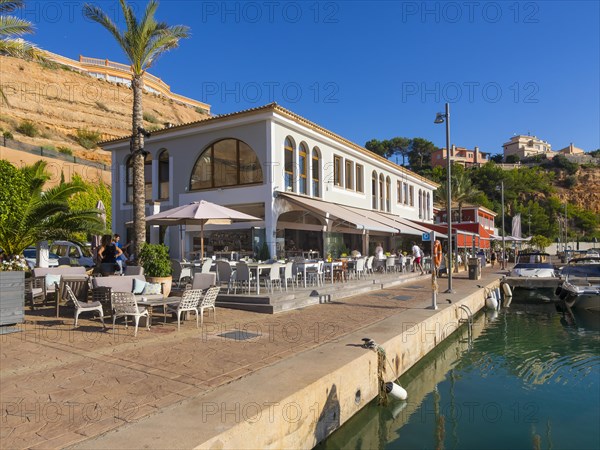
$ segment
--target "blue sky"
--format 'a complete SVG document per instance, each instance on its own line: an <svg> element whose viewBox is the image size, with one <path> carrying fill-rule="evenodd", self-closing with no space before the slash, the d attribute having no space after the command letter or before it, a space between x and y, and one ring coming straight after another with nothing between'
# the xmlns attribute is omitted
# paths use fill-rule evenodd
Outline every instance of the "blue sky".
<svg viewBox="0 0 600 450"><path fill-rule="evenodd" d="M371 138L383 139L398 136L427 138L439 146L445 146L445 127L432 124L436 112L443 111L445 101L451 104L451 143L496 154L513 134L532 134L550 142L556 151L572 143L588 151L600 148L600 3L596 1L463 1L453 2L273 1L239 2L162 0L156 17L171 24L189 25L193 36L159 60L150 72L164 79L174 92L212 104L212 113L226 113L275 102L361 145ZM29 40L48 50L74 58L80 54L125 62L123 54L105 30L81 16L82 2L67 0L30 1L20 15L35 23L36 32ZM122 24L117 1L94 1ZM145 1L137 2L141 15Z"/></svg>

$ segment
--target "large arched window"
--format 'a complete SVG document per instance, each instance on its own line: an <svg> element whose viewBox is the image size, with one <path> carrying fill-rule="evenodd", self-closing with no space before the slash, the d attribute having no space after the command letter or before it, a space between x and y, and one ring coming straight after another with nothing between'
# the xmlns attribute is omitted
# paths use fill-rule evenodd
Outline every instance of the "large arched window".
<svg viewBox="0 0 600 450"><path fill-rule="evenodd" d="M315 147L312 152L312 171L311 175L312 179L312 195L315 197L321 197L320 192L320 157L319 150Z"/></svg>
<svg viewBox="0 0 600 450"><path fill-rule="evenodd" d="M287 191L294 191L294 144L291 138L287 137L284 144L284 167L285 189Z"/></svg>
<svg viewBox="0 0 600 450"><path fill-rule="evenodd" d="M388 176L386 179L386 211L389 212L391 211L391 178Z"/></svg>
<svg viewBox="0 0 600 450"><path fill-rule="evenodd" d="M378 202L377 201L378 196L377 193L378 179L377 174L374 170L372 173L372 209L377 209Z"/></svg>
<svg viewBox="0 0 600 450"><path fill-rule="evenodd" d="M424 218L423 211L423 194L421 190L419 188L418 195L418 199L419 217L420 219Z"/></svg>
<svg viewBox="0 0 600 450"><path fill-rule="evenodd" d="M384 175L380 173L379 178L379 206L380 210L384 211L385 209L385 186Z"/></svg>
<svg viewBox="0 0 600 450"><path fill-rule="evenodd" d="M145 155L144 166L144 175L145 197L146 201L152 201L152 157L149 153ZM133 171L133 157L129 157L126 164L126 202L131 203L133 202L133 178L134 180Z"/></svg>
<svg viewBox="0 0 600 450"><path fill-rule="evenodd" d="M158 171L159 193L159 200L164 200L169 198L169 183L170 179L169 174L169 153L167 149L161 151L158 158Z"/></svg>
<svg viewBox="0 0 600 450"><path fill-rule="evenodd" d="M427 192L426 199L426 219L429 220L431 219L431 196L430 192Z"/></svg>
<svg viewBox="0 0 600 450"><path fill-rule="evenodd" d="M203 151L194 166L190 182L190 190L209 189L221 187L261 183L263 179L262 170L256 153L245 142L235 139L224 139L213 144Z"/></svg>
<svg viewBox="0 0 600 450"><path fill-rule="evenodd" d="M299 147L299 162L298 166L299 186L299 193L306 195L308 186L307 183L308 161L308 149L305 143L301 143Z"/></svg>

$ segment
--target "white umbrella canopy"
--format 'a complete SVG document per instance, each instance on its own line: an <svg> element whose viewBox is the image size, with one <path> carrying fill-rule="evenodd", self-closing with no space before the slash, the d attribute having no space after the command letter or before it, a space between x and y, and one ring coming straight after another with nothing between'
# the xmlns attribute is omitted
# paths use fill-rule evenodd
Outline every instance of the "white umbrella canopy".
<svg viewBox="0 0 600 450"><path fill-rule="evenodd" d="M204 224L229 224L235 221L259 221L262 219L226 207L202 200L167 210L147 217L145 222L150 225L200 225L201 229L201 258L204 258Z"/></svg>

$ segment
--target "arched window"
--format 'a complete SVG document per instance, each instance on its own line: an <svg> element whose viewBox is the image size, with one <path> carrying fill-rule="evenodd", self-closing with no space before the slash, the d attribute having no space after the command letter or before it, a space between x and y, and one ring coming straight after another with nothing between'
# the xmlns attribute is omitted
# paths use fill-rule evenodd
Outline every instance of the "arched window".
<svg viewBox="0 0 600 450"><path fill-rule="evenodd" d="M391 211L391 178L388 176L386 179L386 211L389 212Z"/></svg>
<svg viewBox="0 0 600 450"><path fill-rule="evenodd" d="M372 173L372 209L377 209L378 205L377 199L378 197L377 193L378 179L377 174L374 170Z"/></svg>
<svg viewBox="0 0 600 450"><path fill-rule="evenodd" d="M290 137L285 139L284 148L284 167L285 189L287 191L294 191L294 144Z"/></svg>
<svg viewBox="0 0 600 450"><path fill-rule="evenodd" d="M429 220L431 219L431 196L430 192L427 193L426 210L426 219Z"/></svg>
<svg viewBox="0 0 600 450"><path fill-rule="evenodd" d="M419 188L418 194L419 210L419 218L422 219L423 217L423 199L422 192Z"/></svg>
<svg viewBox="0 0 600 450"><path fill-rule="evenodd" d="M213 144L205 149L197 160L192 171L190 183L190 190L209 189L221 187L262 183L263 179L261 165L255 152L245 142L235 139L224 139Z"/></svg>
<svg viewBox="0 0 600 450"><path fill-rule="evenodd" d="M312 195L315 197L321 197L320 192L320 159L319 150L315 147L312 152Z"/></svg>
<svg viewBox="0 0 600 450"><path fill-rule="evenodd" d="M379 178L379 206L380 210L384 211L385 209L385 186L384 175L380 173Z"/></svg>
<svg viewBox="0 0 600 450"><path fill-rule="evenodd" d="M299 162L298 166L299 184L299 193L306 195L308 186L307 183L308 161L307 157L308 153L308 149L305 143L301 143L299 147Z"/></svg>
<svg viewBox="0 0 600 450"><path fill-rule="evenodd" d="M169 173L169 153L166 149L159 153L158 162L158 171L159 193L159 200L164 200L169 198L169 180L170 182Z"/></svg>
<svg viewBox="0 0 600 450"><path fill-rule="evenodd" d="M145 155L144 164L144 175L145 197L146 201L152 201L152 157L149 153ZM126 164L126 202L131 203L133 202L133 181L134 177L133 172L133 157L129 157Z"/></svg>

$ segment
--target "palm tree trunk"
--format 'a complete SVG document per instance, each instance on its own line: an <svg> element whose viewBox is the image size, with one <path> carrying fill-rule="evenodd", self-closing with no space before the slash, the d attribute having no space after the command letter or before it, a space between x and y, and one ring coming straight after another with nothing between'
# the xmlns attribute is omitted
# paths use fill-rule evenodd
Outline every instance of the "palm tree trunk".
<svg viewBox="0 0 600 450"><path fill-rule="evenodd" d="M133 102L132 129L132 140L131 149L133 161L133 192L134 252L136 259L140 253L141 247L146 241L145 188L144 163L145 157L142 151L144 146L144 138L143 134L139 132L139 128L143 126L143 74L134 74L132 78Z"/></svg>

